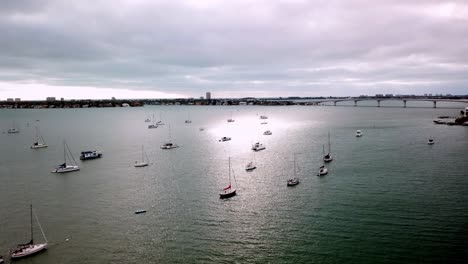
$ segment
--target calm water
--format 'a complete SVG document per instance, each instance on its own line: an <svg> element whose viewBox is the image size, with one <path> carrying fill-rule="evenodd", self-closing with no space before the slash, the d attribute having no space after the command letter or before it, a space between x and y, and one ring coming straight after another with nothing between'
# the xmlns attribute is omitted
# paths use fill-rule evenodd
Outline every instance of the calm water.
<svg viewBox="0 0 468 264"><path fill-rule="evenodd" d="M29 216L28 205L32 201L50 243L50 250L17 263L337 263L462 263L467 260L468 236L468 128L433 125L431 119L439 115L458 115L459 109L348 107L269 107L241 106L231 107L149 106L142 108L35 110L0 110L0 131L6 131L14 120L22 132L16 135L0 133L0 254L6 255L9 247L29 240ZM67 174L51 174L50 170L62 162L64 138L77 160L81 150L100 149L104 154L102 159L80 162L81 171ZM238 185L238 195L228 200L219 200L218 190L228 184L228 157L230 157ZM327 132L331 134L331 149L335 159L329 166L329 175L321 178L314 175L321 164L322 146L327 144ZM30 150L36 124L49 145L46 149ZM158 120L160 115L167 126L149 130L143 120L154 113ZM294 188L286 188L286 180L293 176L293 154L296 153L297 175L303 182ZM133 168L133 162L141 157L141 145L145 146L151 165L145 168ZM172 150L162 150L158 147L169 138L169 127L174 141L182 147ZM267 149L254 155L249 146L256 140L264 142ZM254 158L259 167L251 173L246 173L243 166ZM263 114L269 116L268 125L261 125L258 116ZM217 142L221 136L232 136L232 142ZM146 214L135 216L134 211L141 208L149 210ZM363 130L363 138L355 138L355 129ZM428 137L434 137L436 144L432 146L426 144ZM228 124L225 120L232 115L236 122ZM194 121L191 125L183 123L188 116ZM265 129L270 129L274 135L263 136ZM40 233L36 225L35 237L40 241Z"/></svg>

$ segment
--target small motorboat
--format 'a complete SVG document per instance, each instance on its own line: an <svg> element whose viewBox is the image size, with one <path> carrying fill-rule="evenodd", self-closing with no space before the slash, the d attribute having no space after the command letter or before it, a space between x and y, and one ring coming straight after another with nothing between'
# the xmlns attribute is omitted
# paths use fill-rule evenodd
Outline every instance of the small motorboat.
<svg viewBox="0 0 468 264"><path fill-rule="evenodd" d="M321 165L317 174L317 176L323 176L327 174L328 173L328 169L323 165L322 166Z"/></svg>
<svg viewBox="0 0 468 264"><path fill-rule="evenodd" d="M262 122L259 124L263 125L268 124L268 122Z"/></svg>
<svg viewBox="0 0 468 264"><path fill-rule="evenodd" d="M199 128L199 131L204 131L206 129L202 128Z"/></svg>
<svg viewBox="0 0 468 264"><path fill-rule="evenodd" d="M192 123L192 121L190 120L185 120L186 125L187 124Z"/></svg>
<svg viewBox="0 0 468 264"><path fill-rule="evenodd" d="M294 186L299 184L300 182L300 180L298 178L294 177L295 178L288 179L287 182L287 186Z"/></svg>
<svg viewBox="0 0 468 264"><path fill-rule="evenodd" d="M356 133L356 137L362 137L363 134L362 134L361 130L357 130Z"/></svg>
<svg viewBox="0 0 468 264"><path fill-rule="evenodd" d="M264 135L272 135L272 132L270 130L266 130L263 134Z"/></svg>
<svg viewBox="0 0 468 264"><path fill-rule="evenodd" d="M261 114L260 119L268 119L268 117L264 115L262 115Z"/></svg>
<svg viewBox="0 0 468 264"><path fill-rule="evenodd" d="M180 147L176 144L169 142L168 142L164 144L159 148L164 149L172 149Z"/></svg>
<svg viewBox="0 0 468 264"><path fill-rule="evenodd" d="M229 137L223 137L218 141L221 142L229 141L232 139Z"/></svg>
<svg viewBox="0 0 468 264"><path fill-rule="evenodd" d="M256 166L254 162L252 162L254 161L250 162L246 165L245 170L248 171L252 171L257 168L256 167Z"/></svg>
<svg viewBox="0 0 468 264"><path fill-rule="evenodd" d="M100 158L102 157L102 153L103 152L94 150L92 151L85 151L81 152L80 159L81 160L88 160Z"/></svg>
<svg viewBox="0 0 468 264"><path fill-rule="evenodd" d="M231 118L227 119L227 122L235 122L235 120Z"/></svg>
<svg viewBox="0 0 468 264"><path fill-rule="evenodd" d="M256 143L252 145L252 150L255 151L260 151L265 149L266 147L262 144L260 142L256 142Z"/></svg>
<svg viewBox="0 0 468 264"><path fill-rule="evenodd" d="M147 211L143 209L138 209L140 210L136 210L135 213L136 214L142 214L147 212Z"/></svg>
<svg viewBox="0 0 468 264"><path fill-rule="evenodd" d="M433 145L435 143L433 139L431 138L429 139L428 140L427 144L429 145Z"/></svg>
<svg viewBox="0 0 468 264"><path fill-rule="evenodd" d="M158 125L152 124L150 125L148 125L148 129L153 129L158 128Z"/></svg>

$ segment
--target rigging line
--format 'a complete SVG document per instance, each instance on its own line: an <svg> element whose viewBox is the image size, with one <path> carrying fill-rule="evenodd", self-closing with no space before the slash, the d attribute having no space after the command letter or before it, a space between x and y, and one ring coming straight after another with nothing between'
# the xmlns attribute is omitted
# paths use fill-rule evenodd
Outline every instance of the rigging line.
<svg viewBox="0 0 468 264"><path fill-rule="evenodd" d="M47 237L46 236L41 225L39 221L36 213L35 212L34 210L33 213L37 222L41 232L44 238L46 243L48 243Z"/></svg>

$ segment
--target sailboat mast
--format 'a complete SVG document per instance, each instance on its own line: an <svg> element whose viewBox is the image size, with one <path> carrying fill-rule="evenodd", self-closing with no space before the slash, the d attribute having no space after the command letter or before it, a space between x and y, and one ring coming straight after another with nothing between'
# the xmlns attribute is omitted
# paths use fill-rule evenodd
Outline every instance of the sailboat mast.
<svg viewBox="0 0 468 264"><path fill-rule="evenodd" d="M66 144L65 139L63 143L64 145L64 162L66 165Z"/></svg>
<svg viewBox="0 0 468 264"><path fill-rule="evenodd" d="M230 160L230 156L229 158L229 186L231 186L231 169Z"/></svg>
<svg viewBox="0 0 468 264"><path fill-rule="evenodd" d="M296 177L296 154L294 154L294 177Z"/></svg>
<svg viewBox="0 0 468 264"><path fill-rule="evenodd" d="M328 154L332 153L331 152L330 136L330 135L329 131L328 133Z"/></svg>
<svg viewBox="0 0 468 264"><path fill-rule="evenodd" d="M33 245L33 221L32 204L30 204L30 223L31 227L30 225L31 237L31 242Z"/></svg>
<svg viewBox="0 0 468 264"><path fill-rule="evenodd" d="M35 130L36 134L35 132L36 140L35 142L38 143L39 141L38 132L38 128L39 127L35 126Z"/></svg>

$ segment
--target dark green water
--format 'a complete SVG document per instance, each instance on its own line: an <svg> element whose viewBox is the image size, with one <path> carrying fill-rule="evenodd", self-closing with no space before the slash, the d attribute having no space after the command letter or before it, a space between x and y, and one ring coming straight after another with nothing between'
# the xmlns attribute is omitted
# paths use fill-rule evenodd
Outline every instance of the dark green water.
<svg viewBox="0 0 468 264"><path fill-rule="evenodd" d="M328 263L466 263L468 246L468 128L433 125L431 119L439 115L458 115L459 109L348 107L262 107L248 106L226 107L155 106L142 108L58 110L0 110L0 131L7 131L14 119L21 131L18 135L0 134L0 254L6 255L8 248L28 240L29 224L28 205L32 201L50 243L48 251L17 263ZM79 162L82 171L66 174L51 174L50 170L62 161L64 137L77 160L80 151L99 148L104 154L103 159ZM182 147L168 151L162 150L158 147L168 138L168 126L150 130L144 121L153 114L171 124L172 139ZM228 157L230 157L239 188L237 196L227 200L219 200L218 190L228 184ZM314 175L321 164L322 145L327 143L327 132L331 133L331 148L335 159L329 166L329 175L321 178ZM254 155L259 168L249 174L243 167L254 157L249 145L258 139L265 143L267 149ZM39 127L49 147L45 149L31 150L35 124ZM143 143L152 164L145 168L133 168L133 162L140 158ZM303 181L294 188L286 188L286 180L293 176L293 155L296 153L297 175ZM268 125L261 125L257 115L269 115ZM232 136L232 141L221 143L217 141L223 136ZM145 215L135 215L134 211L141 208L149 210ZM363 130L363 138L355 138L355 129ZM432 147L425 143L432 136L436 142ZM229 124L225 121L231 114L236 122ZM266 128L274 133L270 136L261 135ZM193 124L183 123L189 114ZM41 241L37 225L35 235Z"/></svg>

